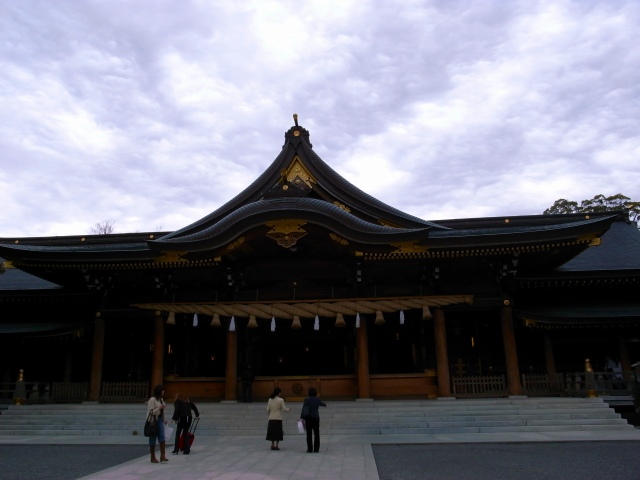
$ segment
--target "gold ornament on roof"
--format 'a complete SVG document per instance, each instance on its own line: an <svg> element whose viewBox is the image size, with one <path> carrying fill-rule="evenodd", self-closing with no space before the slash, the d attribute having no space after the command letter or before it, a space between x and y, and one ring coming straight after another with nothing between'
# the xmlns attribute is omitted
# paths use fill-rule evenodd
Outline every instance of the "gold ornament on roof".
<svg viewBox="0 0 640 480"><path fill-rule="evenodd" d="M159 256L154 259L154 263L169 263L188 262L183 256L188 252L182 251L164 251Z"/></svg>
<svg viewBox="0 0 640 480"><path fill-rule="evenodd" d="M281 246L285 248L289 248L295 245L300 238L304 237L308 233L300 227L306 224L306 221L298 220L283 220L279 221L269 222L265 224L272 229L266 233L267 236L273 239Z"/></svg>
<svg viewBox="0 0 640 480"><path fill-rule="evenodd" d="M231 252L241 246L245 241L245 237L239 237L239 238L227 245L227 251Z"/></svg>
<svg viewBox="0 0 640 480"><path fill-rule="evenodd" d="M428 251L428 247L420 245L414 242L403 242L399 243L394 243L390 244L396 249L391 253L395 254L410 253L422 253Z"/></svg>
<svg viewBox="0 0 640 480"><path fill-rule="evenodd" d="M342 245L349 245L349 242L345 239L341 237L334 233L330 233L329 236L331 239L338 243Z"/></svg>
<svg viewBox="0 0 640 480"><path fill-rule="evenodd" d="M350 214L351 210L349 207L342 203L338 201L334 201L333 204Z"/></svg>
<svg viewBox="0 0 640 480"><path fill-rule="evenodd" d="M309 188L313 188L313 184L317 184L317 181L304 165L299 157L295 156L289 166L284 173L284 176L288 182L299 185L304 182Z"/></svg>

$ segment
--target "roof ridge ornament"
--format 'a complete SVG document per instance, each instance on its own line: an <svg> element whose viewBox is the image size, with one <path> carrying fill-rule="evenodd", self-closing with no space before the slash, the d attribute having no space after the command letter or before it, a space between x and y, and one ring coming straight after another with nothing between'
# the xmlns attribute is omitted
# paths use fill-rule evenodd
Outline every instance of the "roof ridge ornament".
<svg viewBox="0 0 640 480"><path fill-rule="evenodd" d="M294 112L293 116L294 124L285 134L285 146L290 142L296 149L301 142L306 143L311 149L312 147L309 138L309 132L305 128L300 126L298 120L298 114Z"/></svg>

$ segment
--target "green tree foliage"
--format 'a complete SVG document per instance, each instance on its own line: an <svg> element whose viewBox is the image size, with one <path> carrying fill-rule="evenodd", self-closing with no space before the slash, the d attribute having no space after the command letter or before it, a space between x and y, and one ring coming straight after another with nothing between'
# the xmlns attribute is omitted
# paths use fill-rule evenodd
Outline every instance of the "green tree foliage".
<svg viewBox="0 0 640 480"><path fill-rule="evenodd" d="M545 214L558 214L577 213L600 212L624 210L629 210L629 219L637 222L640 218L640 202L632 202L629 197L619 194L607 197L601 194L591 199L583 200L579 205L577 202L564 199L556 200L552 206L543 212Z"/></svg>

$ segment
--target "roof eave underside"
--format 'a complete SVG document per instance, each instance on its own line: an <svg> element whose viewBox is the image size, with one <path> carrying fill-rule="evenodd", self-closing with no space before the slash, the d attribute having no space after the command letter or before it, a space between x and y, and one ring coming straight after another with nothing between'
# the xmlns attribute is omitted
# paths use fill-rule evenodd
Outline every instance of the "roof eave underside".
<svg viewBox="0 0 640 480"><path fill-rule="evenodd" d="M120 260L135 261L150 261L156 257L157 253L150 251L146 242L126 245L115 245L111 244L93 245L55 246L31 245L0 245L0 254L11 261L30 262L52 261L61 262L81 263L95 260L106 261L116 261Z"/></svg>
<svg viewBox="0 0 640 480"><path fill-rule="evenodd" d="M530 320L543 324L553 324L572 323L576 324L585 323L597 323L608 322L612 323L623 321L640 322L640 302L626 304L572 305L525 310L516 309L516 314L523 319Z"/></svg>

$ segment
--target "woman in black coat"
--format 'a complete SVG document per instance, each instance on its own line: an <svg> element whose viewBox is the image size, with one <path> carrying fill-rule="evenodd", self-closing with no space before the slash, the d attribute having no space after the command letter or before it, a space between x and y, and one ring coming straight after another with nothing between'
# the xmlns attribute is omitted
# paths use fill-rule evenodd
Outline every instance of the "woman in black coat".
<svg viewBox="0 0 640 480"><path fill-rule="evenodd" d="M320 406L326 407L326 404L317 397L317 392L315 388L311 387L308 390L308 397L303 400L301 418L305 421L306 431L307 453L319 452L320 443L319 422L320 424L319 409ZM312 431L313 433L313 445L312 442Z"/></svg>
<svg viewBox="0 0 640 480"><path fill-rule="evenodd" d="M190 446L189 431L192 421L192 409L196 417L199 417L199 411L193 402L186 396L181 393L176 393L174 401L174 412L172 418L177 424L173 454L179 454L179 440L182 435L183 439L183 454L187 455L190 454Z"/></svg>

